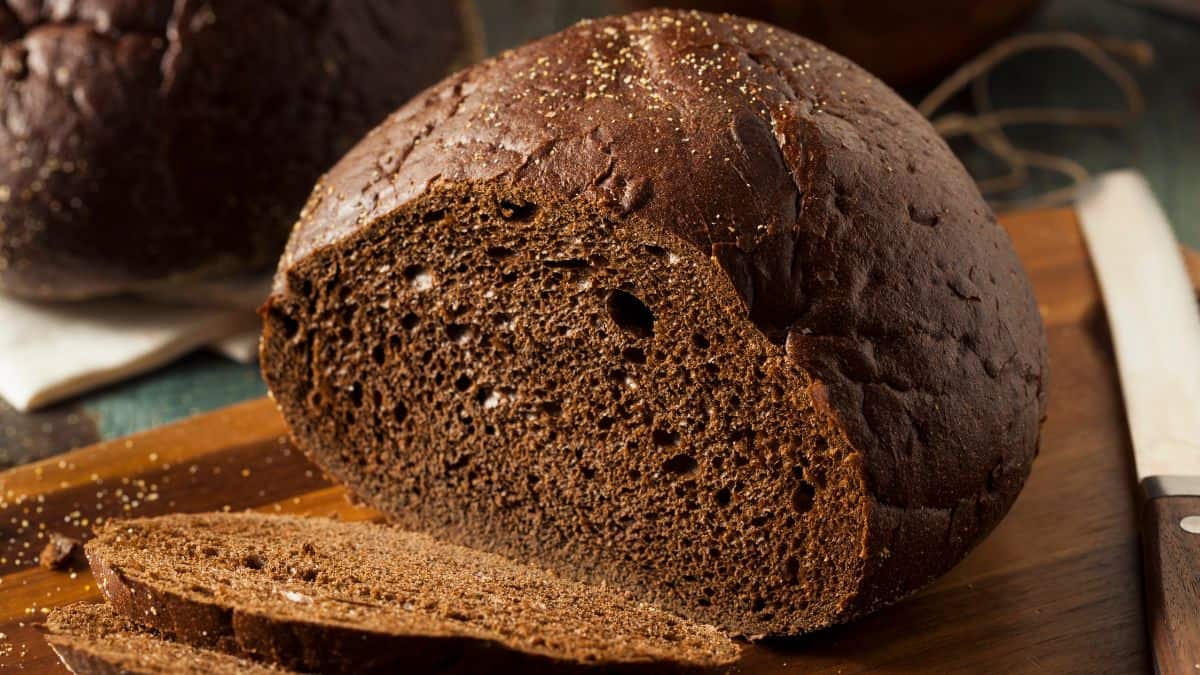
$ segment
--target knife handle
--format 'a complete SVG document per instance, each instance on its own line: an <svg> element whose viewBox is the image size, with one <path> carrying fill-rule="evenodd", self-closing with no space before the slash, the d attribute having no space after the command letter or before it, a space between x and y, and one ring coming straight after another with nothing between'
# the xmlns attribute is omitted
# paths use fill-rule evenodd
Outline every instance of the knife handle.
<svg viewBox="0 0 1200 675"><path fill-rule="evenodd" d="M1197 675L1200 671L1200 496L1164 496L1145 501L1142 517L1142 532L1148 625L1156 672L1160 675Z"/></svg>

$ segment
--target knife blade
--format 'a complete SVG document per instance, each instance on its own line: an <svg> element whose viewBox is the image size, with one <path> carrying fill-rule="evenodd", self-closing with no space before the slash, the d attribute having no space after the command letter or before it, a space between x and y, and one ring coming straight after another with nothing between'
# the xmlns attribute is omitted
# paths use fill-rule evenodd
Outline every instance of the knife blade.
<svg viewBox="0 0 1200 675"><path fill-rule="evenodd" d="M1084 236L1100 286L1116 357L1141 495L1141 526L1148 627L1157 673L1200 673L1200 310L1171 227L1144 179L1137 172L1123 171L1100 176L1081 198L1077 209Z"/></svg>

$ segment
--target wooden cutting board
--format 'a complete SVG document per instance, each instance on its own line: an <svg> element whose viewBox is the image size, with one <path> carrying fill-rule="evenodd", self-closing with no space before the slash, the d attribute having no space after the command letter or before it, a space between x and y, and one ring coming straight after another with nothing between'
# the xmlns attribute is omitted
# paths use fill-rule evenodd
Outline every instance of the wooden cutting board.
<svg viewBox="0 0 1200 675"><path fill-rule="evenodd" d="M968 558L940 581L911 599L858 622L799 639L748 648L740 672L853 673L873 672L1126 673L1147 671L1129 443L1100 298L1072 210L1028 212L1004 220L1033 279L1049 335L1051 354L1050 410L1032 477L1009 516ZM271 402L261 399L125 439L104 443L0 475L0 672L64 673L36 629L47 607L98 596L87 569L57 572L43 571L34 562L50 531L81 537L97 519L178 511L255 509L364 519L378 514L349 505L340 489L332 486L288 444L282 423ZM1200 257L1188 252L1193 279L1200 279Z"/></svg>

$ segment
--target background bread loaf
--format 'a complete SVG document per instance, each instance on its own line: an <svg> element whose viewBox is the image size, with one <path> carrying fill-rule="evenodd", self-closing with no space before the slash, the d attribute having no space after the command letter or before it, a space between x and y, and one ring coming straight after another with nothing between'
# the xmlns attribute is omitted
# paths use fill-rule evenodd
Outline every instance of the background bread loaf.
<svg viewBox="0 0 1200 675"><path fill-rule="evenodd" d="M361 499L410 527L554 568L567 575L619 585L678 612L744 635L797 634L853 618L906 595L954 565L1005 514L1030 471L1045 405L1046 347L1035 301L1008 238L951 151L922 118L883 84L836 54L781 29L728 16L656 11L584 23L456 74L410 102L362 141L318 184L288 244L265 315L263 373L300 446Z"/></svg>
<svg viewBox="0 0 1200 675"><path fill-rule="evenodd" d="M248 2L241 0L83 0L75 3L14 0L0 5L0 114L0 291L35 298L72 298L111 293L170 278L266 267L273 264L313 181L365 132L411 95L473 58L479 49L465 1L432 3L403 0Z"/></svg>

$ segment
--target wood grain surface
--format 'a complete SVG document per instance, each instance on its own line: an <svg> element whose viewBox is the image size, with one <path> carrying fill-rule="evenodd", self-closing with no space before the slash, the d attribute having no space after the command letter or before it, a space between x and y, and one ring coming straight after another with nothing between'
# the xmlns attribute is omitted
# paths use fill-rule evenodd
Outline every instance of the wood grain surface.
<svg viewBox="0 0 1200 675"><path fill-rule="evenodd" d="M1100 297L1072 211L1060 210L1020 214L1004 220L1034 281L1051 346L1050 410L1033 476L1008 517L965 561L929 588L906 601L863 620L798 639L749 647L737 671L747 673L979 673L1137 673L1149 669L1143 614L1137 524L1129 444ZM183 511L256 509L357 519L377 517L373 512L351 506L286 440L284 427L272 404L264 398L125 439L107 442L0 474L0 672L62 673L37 630L46 608L98 594L87 570L46 571L37 567L36 558L51 531L79 537L101 518ZM1188 261L1194 280L1200 279L1200 265L1193 254Z"/></svg>

